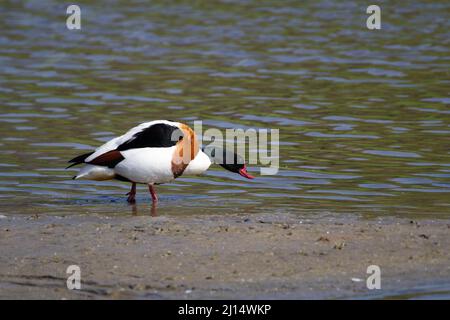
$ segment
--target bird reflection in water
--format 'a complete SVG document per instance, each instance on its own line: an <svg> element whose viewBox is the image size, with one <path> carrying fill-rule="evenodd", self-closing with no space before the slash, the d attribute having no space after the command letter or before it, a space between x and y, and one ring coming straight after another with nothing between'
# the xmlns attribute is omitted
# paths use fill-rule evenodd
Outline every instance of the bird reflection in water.
<svg viewBox="0 0 450 320"><path fill-rule="evenodd" d="M150 216L155 217L157 216L157 205L156 203L152 203L151 205L150 212ZM139 214L137 206L134 202L133 204L130 204L131 208L131 212L133 216L138 216ZM144 215L145 215L144 211L141 210L141 214Z"/></svg>

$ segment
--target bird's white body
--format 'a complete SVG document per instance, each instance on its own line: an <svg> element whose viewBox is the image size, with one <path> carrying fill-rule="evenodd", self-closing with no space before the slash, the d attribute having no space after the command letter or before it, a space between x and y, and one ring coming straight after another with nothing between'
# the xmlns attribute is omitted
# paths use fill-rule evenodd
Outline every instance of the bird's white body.
<svg viewBox="0 0 450 320"><path fill-rule="evenodd" d="M107 142L92 152L78 156L69 161L71 165L67 168L80 164L85 164L73 179L103 180L116 179L131 182L132 186L127 199L129 203L135 203L136 183L148 184L153 203L157 200L154 184L160 184L169 182L183 175L198 175L208 170L213 161L219 164L229 171L237 173L244 177L250 179L254 178L246 171L245 164L236 162L224 164L218 161L217 155L223 155L229 153L224 151L204 149L206 153L199 149L198 142L194 131L185 124L166 120L158 120L140 124L122 135ZM238 158L232 155L233 160Z"/></svg>
<svg viewBox="0 0 450 320"><path fill-rule="evenodd" d="M129 141L133 141L133 136L156 124L161 124L171 126L175 126L181 130L186 130L181 123L163 120L159 120L141 124L131 129L123 135L113 139L98 148L89 156L84 161L89 164L86 164L73 179L104 180L114 179L119 176L135 183L152 184L158 184L170 182L176 178L173 171L173 162L177 147L176 145L168 147L150 147L134 148L120 151L120 155L124 158L112 168L88 163L109 152L115 150L123 144ZM197 154L187 165L181 175L196 175L201 174L207 170L212 163L208 156L200 150L197 150Z"/></svg>
<svg viewBox="0 0 450 320"><path fill-rule="evenodd" d="M121 176L125 177L132 181L139 183L144 183L148 184L155 183L166 183L172 181L174 178L171 168L172 155L175 151L175 147L171 147L169 148L153 148L133 149L122 152L121 154L126 158L114 168L115 172Z"/></svg>

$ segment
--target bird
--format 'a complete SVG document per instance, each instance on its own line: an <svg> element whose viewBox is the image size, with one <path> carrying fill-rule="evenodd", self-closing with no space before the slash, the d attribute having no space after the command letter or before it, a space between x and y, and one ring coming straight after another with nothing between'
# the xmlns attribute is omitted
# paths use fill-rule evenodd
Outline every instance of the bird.
<svg viewBox="0 0 450 320"><path fill-rule="evenodd" d="M142 123L132 128L124 134L110 140L93 151L78 156L68 161L70 165L65 169L78 165L84 165L73 178L74 180L83 179L100 181L114 179L131 183L131 190L126 194L128 203L135 203L137 184L147 184L153 204L158 201L155 186L170 182L183 175L198 175L204 173L213 163L217 163L225 169L249 179L255 178L248 173L244 159L232 151L209 145L201 150L195 131L186 124L170 120L156 120L148 122Z"/></svg>

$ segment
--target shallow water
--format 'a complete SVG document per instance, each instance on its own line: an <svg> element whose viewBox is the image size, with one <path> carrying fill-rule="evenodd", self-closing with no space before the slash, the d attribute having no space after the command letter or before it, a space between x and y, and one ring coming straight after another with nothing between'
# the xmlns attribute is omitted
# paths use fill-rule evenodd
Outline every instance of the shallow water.
<svg viewBox="0 0 450 320"><path fill-rule="evenodd" d="M0 214L146 214L150 213L149 197L144 187L139 187L138 208L126 205L125 198L129 185L119 182L71 181L74 170L64 170L68 159L92 149L140 122L168 118L192 124L193 120L203 120L204 128L216 127L222 130L231 127L280 129L280 172L274 176L259 176L252 182L215 167L203 177L186 177L158 188L161 199L157 214L177 214L231 212L251 213L264 211L305 215L342 215L418 217L448 218L450 214L450 118L449 3L391 2L382 4L382 31L370 31L365 28L366 13L363 5L340 1L278 2L223 1L215 5L204 2L167 4L161 0L149 5L140 0L128 5L118 1L109 6L99 3L82 5L82 31L70 31L65 28L66 6L55 1L18 2L0 4ZM250 170L257 175L257 165Z"/></svg>
<svg viewBox="0 0 450 320"><path fill-rule="evenodd" d="M399 299L406 300L404 299L415 300L450 300L450 284L444 282L439 284L435 283L415 286L408 288L396 290L392 290L378 294L367 295L351 297L354 299L387 299L392 300Z"/></svg>

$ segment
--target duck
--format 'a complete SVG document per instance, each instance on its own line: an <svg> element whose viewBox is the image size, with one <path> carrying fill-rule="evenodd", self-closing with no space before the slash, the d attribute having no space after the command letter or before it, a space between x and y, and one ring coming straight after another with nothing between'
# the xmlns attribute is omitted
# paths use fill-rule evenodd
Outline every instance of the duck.
<svg viewBox="0 0 450 320"><path fill-rule="evenodd" d="M126 194L128 203L136 203L136 184L147 184L153 204L159 200L154 186L170 182L182 176L189 175L199 175L207 171L212 164L216 163L231 172L236 173L248 179L255 178L248 173L245 162L242 157L231 151L211 146L201 149L195 131L186 124L170 120L156 120L137 125L129 130L124 134L110 140L93 151L77 156L67 162L71 163L66 169L79 165L83 165L78 172L72 179L76 180L81 179L101 181L114 179L131 183L131 190Z"/></svg>

